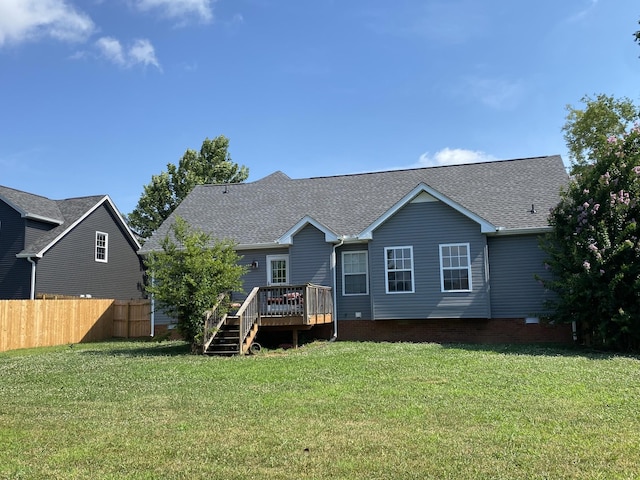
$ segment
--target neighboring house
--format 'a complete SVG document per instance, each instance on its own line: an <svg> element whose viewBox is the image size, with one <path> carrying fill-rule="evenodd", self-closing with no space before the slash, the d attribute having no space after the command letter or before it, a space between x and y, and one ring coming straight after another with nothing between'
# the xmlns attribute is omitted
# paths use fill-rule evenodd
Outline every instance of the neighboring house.
<svg viewBox="0 0 640 480"><path fill-rule="evenodd" d="M213 238L234 240L246 266L250 267L243 280L246 293L256 286L314 284L333 287L338 338L361 340L464 342L503 342L570 341L570 332L564 327L553 327L539 321L548 293L535 279L535 274L545 277L544 256L538 245L538 237L549 229L547 218L550 208L558 204L560 188L569 180L560 156L534 158L293 180L279 171L252 183L197 186L144 246L142 254L158 249L176 215L185 219L191 226L211 234ZM156 317L157 326L167 319Z"/></svg>
<svg viewBox="0 0 640 480"><path fill-rule="evenodd" d="M109 197L105 195L55 200L5 187L0 185L0 299L27 299L48 294L122 299L139 298L143 297L143 268L137 253L140 245Z"/></svg>

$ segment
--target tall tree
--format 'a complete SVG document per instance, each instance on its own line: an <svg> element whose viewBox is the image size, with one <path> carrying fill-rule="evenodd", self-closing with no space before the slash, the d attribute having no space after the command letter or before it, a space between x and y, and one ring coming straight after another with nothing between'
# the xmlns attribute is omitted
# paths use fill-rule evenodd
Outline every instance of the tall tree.
<svg viewBox="0 0 640 480"><path fill-rule="evenodd" d="M585 110L571 109L564 128L575 162L571 182L561 196L561 203L550 213L550 223L553 229L542 241L542 248L547 252L547 266L555 276L550 280L542 280L546 288L557 294L553 304L553 318L558 322L576 322L583 341L594 346L627 350L640 350L640 126L631 122L640 120L638 109L627 99L619 100L600 95L595 101L587 97Z"/></svg>
<svg viewBox="0 0 640 480"><path fill-rule="evenodd" d="M192 230L183 219L178 216L169 233L161 242L162 250L149 254L145 259L145 265L152 281L146 287L147 292L153 295L157 306L170 316L178 320L177 328L185 339L195 347L204 326L204 312L216 304L218 294L241 290L241 277L247 269L238 264L239 258L233 244L229 242L217 241L213 242L210 236L200 230Z"/></svg>
<svg viewBox="0 0 640 480"><path fill-rule="evenodd" d="M153 175L150 183L146 185L135 209L128 216L130 226L144 239L148 238L175 209L196 185L202 184L225 183L239 183L245 181L248 177L248 169L233 162L228 152L229 140L224 136L219 136L211 140L207 138L203 142L199 152L191 149L186 150L177 166L171 163L167 164L167 171L157 175Z"/></svg>
<svg viewBox="0 0 640 480"><path fill-rule="evenodd" d="M607 138L613 135L618 136L628 131L633 124L640 116L640 109L634 105L632 101L626 97L620 99L607 95L601 94L593 98L585 96L580 100L585 104L585 108L576 108L570 105L567 106L567 120L563 128L564 136L573 165L574 173L586 166L592 164L596 161L599 147L606 143Z"/></svg>

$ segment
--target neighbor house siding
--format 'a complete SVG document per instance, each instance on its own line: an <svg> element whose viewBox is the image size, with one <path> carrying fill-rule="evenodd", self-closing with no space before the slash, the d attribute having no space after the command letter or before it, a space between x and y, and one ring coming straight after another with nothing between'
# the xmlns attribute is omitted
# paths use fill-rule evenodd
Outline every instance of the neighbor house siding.
<svg viewBox="0 0 640 480"><path fill-rule="evenodd" d="M544 262L545 254L539 247L538 236L534 235L518 236L490 237L488 241L490 265L490 282L492 318L520 318L534 316L539 316L545 313L544 302L552 296L536 279L536 274L547 279L551 274L544 269Z"/></svg>
<svg viewBox="0 0 640 480"><path fill-rule="evenodd" d="M107 205L103 204L99 207L50 248L38 264L37 282L36 289L38 293L54 293L70 295L79 295L88 294L94 297L124 299L143 297L143 271L141 262L130 239L121 227L115 215ZM96 231L108 233L108 262L95 262L95 251Z"/></svg>
<svg viewBox="0 0 640 480"><path fill-rule="evenodd" d="M490 313L490 302L485 273L485 262L486 238L480 231L480 225L439 201L409 203L372 233L373 239L370 244L369 253L371 291L373 302L373 319L479 318L487 318ZM441 292L439 244L469 243L470 253L473 291L469 292ZM413 246L414 293L386 294L385 257L385 247Z"/></svg>
<svg viewBox="0 0 640 480"><path fill-rule="evenodd" d="M25 222L18 212L4 202L0 200L0 299L28 299L30 295L30 287L31 265L26 259L16 258L16 254L23 250L25 243Z"/></svg>
<svg viewBox="0 0 640 480"><path fill-rule="evenodd" d="M311 225L307 225L293 237L293 243L290 248L290 267L291 283L295 285L300 285L310 283L326 286L332 286L333 282L330 265L332 250L332 245L326 242L324 233Z"/></svg>
<svg viewBox="0 0 640 480"><path fill-rule="evenodd" d="M369 320L372 318L371 307L371 298L370 294L364 295L355 295L343 296L343 285L342 252L364 251L368 251L368 244L356 244L354 245L345 245L337 249L336 283L336 294L337 304L336 311L339 320L352 320L356 319L356 312L360 312L360 318ZM369 268L369 283L370 281L370 256L368 254ZM369 292L371 291L370 282L369 284Z"/></svg>

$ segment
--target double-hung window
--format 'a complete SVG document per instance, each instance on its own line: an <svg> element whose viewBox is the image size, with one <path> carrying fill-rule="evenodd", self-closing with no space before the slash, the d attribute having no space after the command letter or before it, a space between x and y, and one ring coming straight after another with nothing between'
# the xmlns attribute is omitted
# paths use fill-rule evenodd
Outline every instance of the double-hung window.
<svg viewBox="0 0 640 480"><path fill-rule="evenodd" d="M343 296L356 295L368 295L368 264L366 251L354 251L352 252L342 252L343 288Z"/></svg>
<svg viewBox="0 0 640 480"><path fill-rule="evenodd" d="M108 262L108 234L103 232L96 231L95 242L95 261L104 263Z"/></svg>
<svg viewBox="0 0 640 480"><path fill-rule="evenodd" d="M384 248L385 260L386 286L386 293L414 293L414 277L413 254L413 250L412 246L403 246L401 247L388 247Z"/></svg>
<svg viewBox="0 0 640 480"><path fill-rule="evenodd" d="M462 243L458 244L440 244L440 251L441 281L441 292L472 291L471 263L470 260L470 249L468 243Z"/></svg>

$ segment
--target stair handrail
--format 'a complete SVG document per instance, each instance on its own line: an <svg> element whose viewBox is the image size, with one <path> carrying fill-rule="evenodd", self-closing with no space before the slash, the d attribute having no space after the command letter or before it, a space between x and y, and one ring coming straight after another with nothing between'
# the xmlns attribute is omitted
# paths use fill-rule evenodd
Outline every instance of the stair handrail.
<svg viewBox="0 0 640 480"><path fill-rule="evenodd" d="M218 295L216 303L211 309L205 311L204 316L203 339L203 352L206 352L209 346L224 323L227 315L219 309L227 295L228 294L222 293Z"/></svg>
<svg viewBox="0 0 640 480"><path fill-rule="evenodd" d="M238 318L240 331L239 334L239 350L242 354L242 347L251 329L255 323L259 322L258 300L260 287L254 287L245 300L236 314Z"/></svg>

